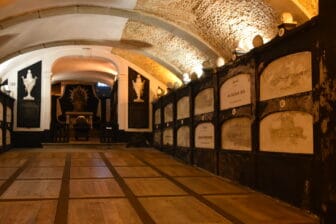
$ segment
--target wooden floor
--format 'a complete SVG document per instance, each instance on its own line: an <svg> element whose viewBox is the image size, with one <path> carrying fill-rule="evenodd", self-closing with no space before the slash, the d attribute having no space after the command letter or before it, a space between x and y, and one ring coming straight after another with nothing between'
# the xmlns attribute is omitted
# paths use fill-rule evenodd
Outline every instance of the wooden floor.
<svg viewBox="0 0 336 224"><path fill-rule="evenodd" d="M55 223L59 224L74 223L78 224L123 223L170 223L174 224L201 223L273 223L318 223L317 219L285 204L196 168L184 164L167 155L153 149L133 149L117 146L106 149L100 149L94 146L82 148L78 146L63 146L58 148L19 150L13 150L0 155L0 224L30 223Z"/></svg>

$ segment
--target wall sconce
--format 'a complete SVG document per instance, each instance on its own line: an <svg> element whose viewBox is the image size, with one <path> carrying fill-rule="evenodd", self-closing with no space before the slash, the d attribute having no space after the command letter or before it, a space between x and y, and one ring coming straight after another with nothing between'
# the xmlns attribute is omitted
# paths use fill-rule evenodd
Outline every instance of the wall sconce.
<svg viewBox="0 0 336 224"><path fill-rule="evenodd" d="M295 21L293 21L293 17L291 13L285 12L281 14L281 22L282 22L278 27L278 35L281 37L288 31L296 27L297 26L297 22Z"/></svg>
<svg viewBox="0 0 336 224"><path fill-rule="evenodd" d="M222 57L218 57L216 61L216 65L217 67L221 67L225 65L225 59Z"/></svg>
<svg viewBox="0 0 336 224"><path fill-rule="evenodd" d="M252 43L255 49L256 48L262 46L264 43L263 37L260 35L256 35L253 39Z"/></svg>
<svg viewBox="0 0 336 224"><path fill-rule="evenodd" d="M184 73L183 76L183 82L185 85L189 83L191 81L189 73Z"/></svg>
<svg viewBox="0 0 336 224"><path fill-rule="evenodd" d="M157 92L157 96L158 98L164 95L165 91L159 86L158 85Z"/></svg>

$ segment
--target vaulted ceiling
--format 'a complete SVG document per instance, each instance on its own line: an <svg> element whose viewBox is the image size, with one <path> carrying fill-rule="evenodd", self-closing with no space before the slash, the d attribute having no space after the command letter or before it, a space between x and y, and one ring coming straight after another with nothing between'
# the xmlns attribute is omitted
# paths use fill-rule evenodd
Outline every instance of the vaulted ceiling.
<svg viewBox="0 0 336 224"><path fill-rule="evenodd" d="M232 51L238 47L248 50L252 48L252 40L254 36L261 35L266 42L276 35L281 13L286 12L292 13L296 21L301 24L318 14L318 0L191 0L87 0L0 0L0 63L21 54L43 48L67 45L86 45L111 47L111 53L119 56L145 70L164 82L174 81L177 77L181 78L183 73L191 73L198 69L204 61L214 62L218 57L231 58Z"/></svg>

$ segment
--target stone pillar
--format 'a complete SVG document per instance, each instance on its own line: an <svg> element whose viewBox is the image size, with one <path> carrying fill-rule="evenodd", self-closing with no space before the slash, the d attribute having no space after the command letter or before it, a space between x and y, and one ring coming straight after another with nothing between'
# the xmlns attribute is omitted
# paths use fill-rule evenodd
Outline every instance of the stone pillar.
<svg viewBox="0 0 336 224"><path fill-rule="evenodd" d="M320 182L319 191L319 201L321 213L321 223L336 223L336 141L336 28L336 0L319 0L319 20L320 30L319 34L321 59L319 85L318 89L319 95L319 105L316 105L318 113L318 119L319 133L317 154L319 166L319 178Z"/></svg>

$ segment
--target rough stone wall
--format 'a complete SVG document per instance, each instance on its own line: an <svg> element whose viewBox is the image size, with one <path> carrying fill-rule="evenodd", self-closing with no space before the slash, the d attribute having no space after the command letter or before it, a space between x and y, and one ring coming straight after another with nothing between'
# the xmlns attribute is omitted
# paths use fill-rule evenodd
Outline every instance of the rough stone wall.
<svg viewBox="0 0 336 224"><path fill-rule="evenodd" d="M208 56L186 41L176 36L172 33L166 31L157 27L133 21L128 21L123 32L122 39L131 39L141 41L148 43L153 46L142 50L146 53L163 59L170 65L175 66L180 73L189 72L189 73L193 72L193 67L201 65L205 61L209 59Z"/></svg>
<svg viewBox="0 0 336 224"><path fill-rule="evenodd" d="M225 58L231 58L231 54L232 50L238 47L238 43L241 42L241 47L250 48L252 44L252 40L255 35L262 35L266 40L270 39L276 35L277 25L279 21L279 17L271 7L263 0L254 1L244 0L169 0L165 1L153 0L138 0L136 9L150 13L164 18L177 24L187 30L194 33L199 36L222 54Z"/></svg>
<svg viewBox="0 0 336 224"><path fill-rule="evenodd" d="M164 83L173 83L177 82L180 84L182 84L180 79L177 78L175 74L174 74L166 68L155 61L139 53L138 53L117 48L113 48L112 53L117 55L125 59L138 66Z"/></svg>

